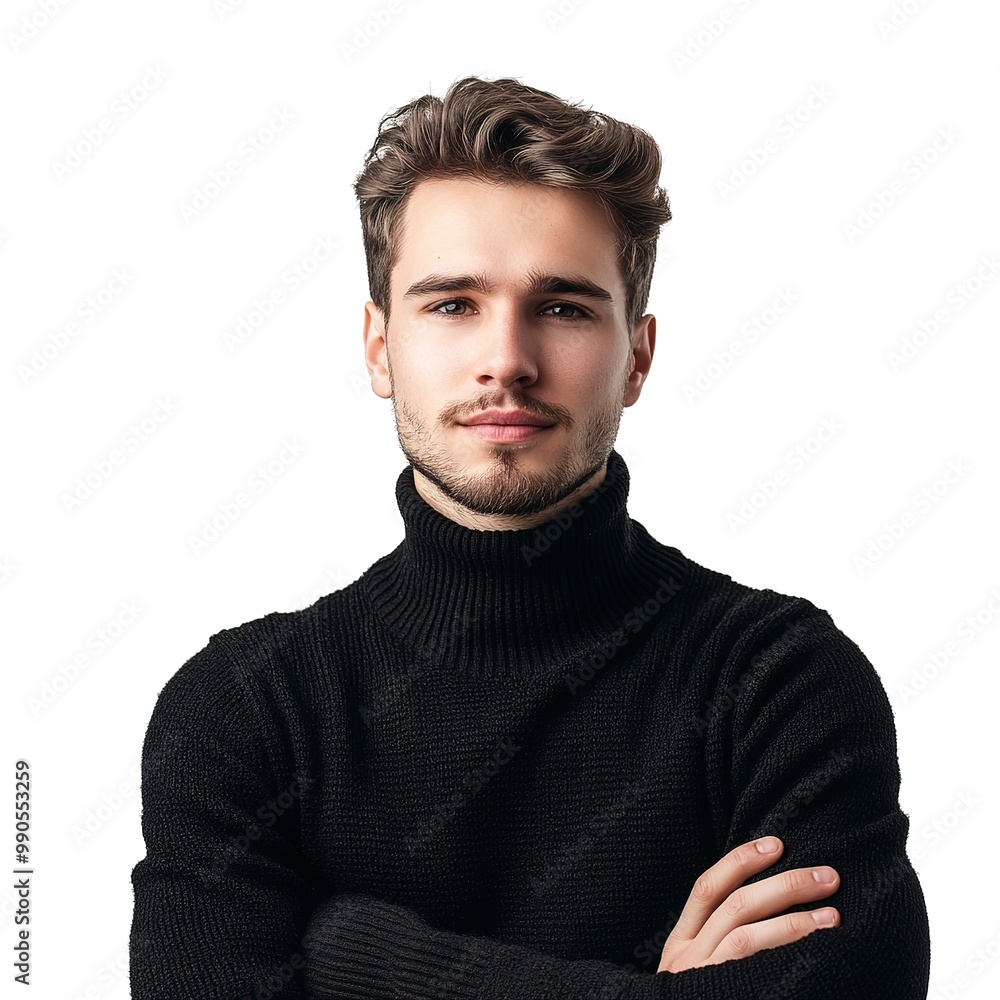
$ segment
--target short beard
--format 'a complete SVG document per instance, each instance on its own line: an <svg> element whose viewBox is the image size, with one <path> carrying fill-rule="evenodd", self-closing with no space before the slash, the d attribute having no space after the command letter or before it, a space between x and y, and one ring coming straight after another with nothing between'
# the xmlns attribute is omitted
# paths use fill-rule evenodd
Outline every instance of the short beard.
<svg viewBox="0 0 1000 1000"><path fill-rule="evenodd" d="M434 437L421 417L403 402L397 407L394 379L389 365L393 413L400 446L409 463L454 502L476 514L516 516L536 515L552 507L574 492L604 466L614 445L623 411L623 402L588 416L581 451L565 453L543 473L524 474L518 449L503 445L485 446L482 451L492 459L486 472L469 475L443 446L435 446ZM566 413L560 422L563 427L572 429L572 419ZM621 387L621 397L623 401L630 372L626 372Z"/></svg>

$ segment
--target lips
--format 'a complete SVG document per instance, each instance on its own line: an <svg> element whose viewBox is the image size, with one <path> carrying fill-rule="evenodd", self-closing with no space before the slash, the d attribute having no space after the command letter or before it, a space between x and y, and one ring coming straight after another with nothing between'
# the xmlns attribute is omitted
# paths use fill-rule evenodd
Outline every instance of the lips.
<svg viewBox="0 0 1000 1000"><path fill-rule="evenodd" d="M487 424L528 426L545 427L552 426L552 423L523 410L504 411L498 410L489 410L474 416L463 423L468 426Z"/></svg>
<svg viewBox="0 0 1000 1000"><path fill-rule="evenodd" d="M528 442L543 436L544 432L554 426L545 427L537 425L483 423L462 426L472 434L481 439L495 444Z"/></svg>

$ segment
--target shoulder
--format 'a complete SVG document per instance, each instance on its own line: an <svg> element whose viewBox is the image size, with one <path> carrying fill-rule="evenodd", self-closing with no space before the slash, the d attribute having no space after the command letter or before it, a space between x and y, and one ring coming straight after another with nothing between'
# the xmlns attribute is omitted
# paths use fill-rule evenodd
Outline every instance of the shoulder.
<svg viewBox="0 0 1000 1000"><path fill-rule="evenodd" d="M698 658L706 682L714 682L717 691L730 692L734 722L742 718L746 726L760 725L790 714L793 704L804 710L807 705L833 723L839 721L845 728L861 725L862 717L884 732L892 713L881 677L858 643L839 628L829 611L805 597L739 583L728 576L698 567L694 575L703 573L712 583L699 607Z"/></svg>
<svg viewBox="0 0 1000 1000"><path fill-rule="evenodd" d="M871 691L874 684L882 687L872 665L856 643L837 626L830 612L803 596L750 585L688 560L689 596L681 637L691 660L701 666L706 681L713 680L723 686L769 683L779 674L788 679L792 673L835 676Z"/></svg>
<svg viewBox="0 0 1000 1000"><path fill-rule="evenodd" d="M233 680L247 685L267 679L274 683L279 677L289 678L343 659L352 631L351 624L360 622L363 616L357 580L343 588L324 595L305 608L287 611L274 611L234 626L221 629L210 636L205 646L183 665L179 672L227 671Z"/></svg>
<svg viewBox="0 0 1000 1000"><path fill-rule="evenodd" d="M692 643L709 646L715 655L737 656L750 647L769 644L785 633L800 634L803 630L832 624L829 614L804 597L744 583L723 572L708 568L684 555L685 629Z"/></svg>
<svg viewBox="0 0 1000 1000"><path fill-rule="evenodd" d="M364 611L358 607L358 580L345 587L323 596L305 608L288 611L274 611L216 632L171 675L161 690L160 697L184 698L186 692L192 697L213 700L230 696L253 702L291 701L301 694L311 675L334 672L348 654L352 623L361 620Z"/></svg>
<svg viewBox="0 0 1000 1000"><path fill-rule="evenodd" d="M346 630L335 626L347 616L352 586L323 597L301 610L274 612L216 632L168 678L159 691L150 721L147 744L183 741L216 743L227 742L243 748L247 754L265 750L276 768L284 767L290 757L293 734L301 732L315 710L325 719L337 716L341 698L339 636Z"/></svg>

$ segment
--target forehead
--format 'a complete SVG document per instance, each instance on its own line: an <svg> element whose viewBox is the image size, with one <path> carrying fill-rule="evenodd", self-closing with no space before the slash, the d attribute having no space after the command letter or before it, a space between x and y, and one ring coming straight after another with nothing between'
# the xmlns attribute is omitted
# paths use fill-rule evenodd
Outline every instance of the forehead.
<svg viewBox="0 0 1000 1000"><path fill-rule="evenodd" d="M531 183L512 184L467 177L435 178L422 179L411 192L403 210L399 254L393 274L408 284L422 276L417 272L452 270L488 272L499 281L514 280L532 269L556 273L563 270L589 276L604 283L617 282L615 230L601 202L590 193Z"/></svg>

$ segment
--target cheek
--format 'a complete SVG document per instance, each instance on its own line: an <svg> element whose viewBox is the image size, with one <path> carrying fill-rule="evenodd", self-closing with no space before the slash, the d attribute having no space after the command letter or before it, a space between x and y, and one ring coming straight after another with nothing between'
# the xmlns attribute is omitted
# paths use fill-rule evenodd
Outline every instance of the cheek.
<svg viewBox="0 0 1000 1000"><path fill-rule="evenodd" d="M625 359L610 355L605 351L592 351L576 350L565 353L549 367L553 377L549 380L559 387L561 391L584 402L596 402L601 398L616 394L620 383L624 380L624 375L619 376Z"/></svg>
<svg viewBox="0 0 1000 1000"><path fill-rule="evenodd" d="M423 409L439 410L449 402L454 402L468 396L467 388L463 393L459 365L453 357L424 348L393 360L393 369L397 390L410 403Z"/></svg>

